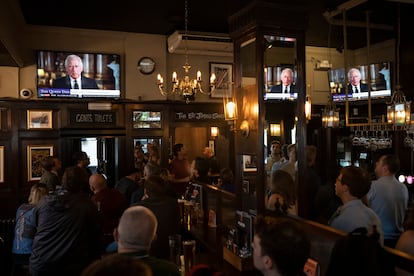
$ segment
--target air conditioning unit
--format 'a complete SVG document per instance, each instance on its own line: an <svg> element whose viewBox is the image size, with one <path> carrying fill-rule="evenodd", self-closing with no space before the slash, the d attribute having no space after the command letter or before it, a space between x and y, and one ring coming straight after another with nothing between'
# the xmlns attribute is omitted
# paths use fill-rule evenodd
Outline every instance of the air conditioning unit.
<svg viewBox="0 0 414 276"><path fill-rule="evenodd" d="M189 32L185 33L185 31L176 31L169 36L167 41L168 45L168 52L171 53L181 54L185 54L187 49L187 54L196 55L224 56L233 57L233 42L227 34L215 33Z"/></svg>
<svg viewBox="0 0 414 276"><path fill-rule="evenodd" d="M330 60L322 60L317 62L316 61L315 68L317 70L328 70L332 68L332 64L328 61Z"/></svg>

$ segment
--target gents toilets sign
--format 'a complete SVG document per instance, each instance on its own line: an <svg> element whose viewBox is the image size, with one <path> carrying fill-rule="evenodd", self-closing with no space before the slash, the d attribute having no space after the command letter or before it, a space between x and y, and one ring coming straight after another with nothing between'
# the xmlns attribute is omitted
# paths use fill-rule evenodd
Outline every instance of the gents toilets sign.
<svg viewBox="0 0 414 276"><path fill-rule="evenodd" d="M100 125L115 125L116 123L116 112L96 111L72 111L70 114L70 121L71 125L95 125L93 126Z"/></svg>

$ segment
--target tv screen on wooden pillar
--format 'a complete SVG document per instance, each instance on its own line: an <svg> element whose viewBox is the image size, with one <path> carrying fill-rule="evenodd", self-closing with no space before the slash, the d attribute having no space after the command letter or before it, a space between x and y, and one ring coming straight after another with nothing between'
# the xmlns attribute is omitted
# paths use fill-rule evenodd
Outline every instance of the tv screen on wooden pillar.
<svg viewBox="0 0 414 276"><path fill-rule="evenodd" d="M116 54L100 53L85 53L69 52L47 51L37 51L37 94L39 98L65 97L68 98L120 98L121 94L120 81L121 72L120 59L120 55Z"/></svg>

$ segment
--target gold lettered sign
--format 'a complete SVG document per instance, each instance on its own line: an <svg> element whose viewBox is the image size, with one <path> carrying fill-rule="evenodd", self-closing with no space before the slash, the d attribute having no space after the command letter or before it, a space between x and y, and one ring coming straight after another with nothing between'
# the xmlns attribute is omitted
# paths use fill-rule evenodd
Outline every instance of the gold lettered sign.
<svg viewBox="0 0 414 276"><path fill-rule="evenodd" d="M178 121L209 121L224 120L224 118L225 118L223 113L213 112L175 112L175 120Z"/></svg>

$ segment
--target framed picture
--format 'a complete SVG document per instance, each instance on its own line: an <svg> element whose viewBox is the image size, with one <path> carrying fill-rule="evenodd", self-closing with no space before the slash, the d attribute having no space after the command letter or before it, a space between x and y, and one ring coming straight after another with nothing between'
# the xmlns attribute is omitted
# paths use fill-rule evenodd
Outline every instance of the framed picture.
<svg viewBox="0 0 414 276"><path fill-rule="evenodd" d="M242 183L242 189L243 193L249 194L250 192L250 184L249 180L243 180Z"/></svg>
<svg viewBox="0 0 414 276"><path fill-rule="evenodd" d="M4 146L0 146L0 183L3 183L4 181L4 172L5 168L4 163Z"/></svg>
<svg viewBox="0 0 414 276"><path fill-rule="evenodd" d="M243 155L243 171L246 172L256 172L257 170L257 157L254 155Z"/></svg>
<svg viewBox="0 0 414 276"><path fill-rule="evenodd" d="M215 141L213 140L209 140L209 147L211 150L213 155L215 155Z"/></svg>
<svg viewBox="0 0 414 276"><path fill-rule="evenodd" d="M161 128L161 112L159 111L133 111L132 119L133 123L133 128L136 129L144 129Z"/></svg>
<svg viewBox="0 0 414 276"><path fill-rule="evenodd" d="M27 128L30 129L52 129L52 110L27 110Z"/></svg>
<svg viewBox="0 0 414 276"><path fill-rule="evenodd" d="M34 146L31 145L27 146L28 177L28 181L40 180L42 173L41 161L44 157L53 155L53 145L46 145Z"/></svg>
<svg viewBox="0 0 414 276"><path fill-rule="evenodd" d="M211 93L211 98L221 98L225 97L229 98L233 96L232 83L233 85L233 65L230 63L220 63L210 62L210 75L215 74L216 78L216 84L215 88Z"/></svg>

